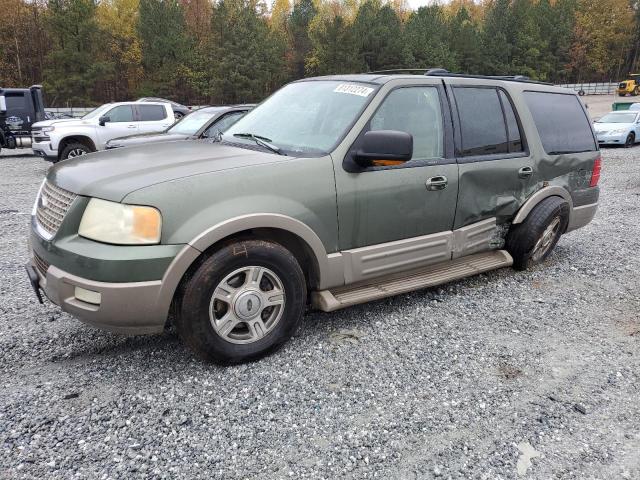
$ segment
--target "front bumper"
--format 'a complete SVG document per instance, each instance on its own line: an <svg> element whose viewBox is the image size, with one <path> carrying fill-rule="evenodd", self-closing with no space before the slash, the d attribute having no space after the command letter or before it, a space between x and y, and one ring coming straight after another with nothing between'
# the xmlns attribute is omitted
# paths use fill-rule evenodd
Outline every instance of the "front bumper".
<svg viewBox="0 0 640 480"><path fill-rule="evenodd" d="M132 334L146 334L163 332L168 312L164 307L164 302L159 302L162 286L162 281L115 283L91 281L65 272L54 266L47 266L45 273L41 271L42 265L37 266L33 257L27 266L39 276L39 287L51 301L83 322L99 328L117 333ZM76 287L100 294L100 305L89 303L76 297Z"/></svg>
<svg viewBox="0 0 640 480"><path fill-rule="evenodd" d="M44 158L48 160L57 159L58 155L57 149L53 149L51 141L37 142L35 136L32 140L32 149L35 154Z"/></svg>
<svg viewBox="0 0 640 480"><path fill-rule="evenodd" d="M624 145L627 137L627 133L622 133L618 134L596 134L597 138L599 144L615 144Z"/></svg>

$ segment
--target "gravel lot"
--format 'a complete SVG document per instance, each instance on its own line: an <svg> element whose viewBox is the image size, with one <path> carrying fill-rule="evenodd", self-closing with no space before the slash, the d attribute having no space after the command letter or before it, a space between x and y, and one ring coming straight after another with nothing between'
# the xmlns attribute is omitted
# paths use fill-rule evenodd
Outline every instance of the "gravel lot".
<svg viewBox="0 0 640 480"><path fill-rule="evenodd" d="M524 273L506 269L448 285L333 313L309 313L297 337L276 355L251 365L223 368L199 363L171 333L148 337L125 337L90 329L48 303L40 307L28 285L22 265L27 261L27 224L34 197L48 164L31 156L4 152L0 158L0 355L0 477L5 478L319 478L423 479L427 478L640 479L640 277L640 149L605 149L600 213L590 226L565 236L546 265Z"/></svg>

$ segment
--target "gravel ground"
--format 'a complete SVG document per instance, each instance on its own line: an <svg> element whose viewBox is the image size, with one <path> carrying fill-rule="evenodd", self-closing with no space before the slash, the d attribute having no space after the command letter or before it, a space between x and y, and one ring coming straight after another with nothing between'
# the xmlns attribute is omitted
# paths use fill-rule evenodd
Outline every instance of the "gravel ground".
<svg viewBox="0 0 640 480"><path fill-rule="evenodd" d="M49 303L38 305L25 278L28 213L48 164L29 155L0 156L0 353L0 477L5 478L311 478L352 478L603 479L640 479L640 298L640 256L640 148L605 150L600 213L588 227L564 236L547 264L522 274L508 268L452 284L333 313L309 313L297 337L275 355L251 365L223 368L200 363L170 334L145 337L120 336L87 328Z"/></svg>

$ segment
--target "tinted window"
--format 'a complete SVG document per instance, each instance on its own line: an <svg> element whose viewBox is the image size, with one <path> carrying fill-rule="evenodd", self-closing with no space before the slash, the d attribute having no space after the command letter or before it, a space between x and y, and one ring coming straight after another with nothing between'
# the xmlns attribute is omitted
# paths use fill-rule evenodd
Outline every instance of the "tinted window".
<svg viewBox="0 0 640 480"><path fill-rule="evenodd" d="M544 92L525 92L524 96L532 115L545 150L548 154L571 153L596 150L596 146L588 119L578 99L575 95L560 94Z"/></svg>
<svg viewBox="0 0 640 480"><path fill-rule="evenodd" d="M413 159L426 159L443 157L443 123L438 90L434 87L409 87L395 89L389 94L372 118L370 124L370 130L394 130L410 133L413 137Z"/></svg>
<svg viewBox="0 0 640 480"><path fill-rule="evenodd" d="M162 120L166 118L166 111L164 107L160 105L138 105L137 107L139 110L141 118L141 121L157 121Z"/></svg>
<svg viewBox="0 0 640 480"><path fill-rule="evenodd" d="M113 108L108 112L105 115L109 117L110 121L114 123L121 122L133 122L133 111L131 106L127 105L122 105Z"/></svg>
<svg viewBox="0 0 640 480"><path fill-rule="evenodd" d="M7 111L11 112L13 110L22 110L26 108L26 104L24 94L20 93L6 93L5 96L7 108Z"/></svg>
<svg viewBox="0 0 640 480"><path fill-rule="evenodd" d="M509 151L505 122L497 90L493 88L455 88L455 97L460 119L462 142L462 156L469 156L508 153Z"/></svg>
<svg viewBox="0 0 640 480"><path fill-rule="evenodd" d="M235 123L242 117L247 113L245 112L233 112L225 115L220 119L212 125L204 132L203 136L209 138L214 137L220 133L226 130Z"/></svg>
<svg viewBox="0 0 640 480"><path fill-rule="evenodd" d="M499 90L499 94L502 104L505 117L509 147L509 152L523 152L523 145L520 131L513 107L508 97L504 91Z"/></svg>

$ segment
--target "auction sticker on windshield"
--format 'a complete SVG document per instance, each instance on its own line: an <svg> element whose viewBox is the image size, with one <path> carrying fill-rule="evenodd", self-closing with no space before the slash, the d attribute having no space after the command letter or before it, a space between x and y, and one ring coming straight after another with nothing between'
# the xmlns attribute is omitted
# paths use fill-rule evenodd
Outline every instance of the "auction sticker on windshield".
<svg viewBox="0 0 640 480"><path fill-rule="evenodd" d="M366 97L371 94L375 90L372 88L359 85L349 84L339 84L334 90L334 92L339 93L343 93L361 96Z"/></svg>

